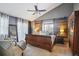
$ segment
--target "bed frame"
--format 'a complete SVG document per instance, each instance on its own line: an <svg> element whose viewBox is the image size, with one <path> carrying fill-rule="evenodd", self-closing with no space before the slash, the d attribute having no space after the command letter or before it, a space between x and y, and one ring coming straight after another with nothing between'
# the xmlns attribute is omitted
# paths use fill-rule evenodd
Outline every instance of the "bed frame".
<svg viewBox="0 0 79 59"><path fill-rule="evenodd" d="M30 34L31 35L26 35L25 41L26 39L26 44L28 44L28 43L32 45L33 46L34 46L45 49L51 52L52 50L52 44L51 37L49 36L38 35L34 35Z"/></svg>

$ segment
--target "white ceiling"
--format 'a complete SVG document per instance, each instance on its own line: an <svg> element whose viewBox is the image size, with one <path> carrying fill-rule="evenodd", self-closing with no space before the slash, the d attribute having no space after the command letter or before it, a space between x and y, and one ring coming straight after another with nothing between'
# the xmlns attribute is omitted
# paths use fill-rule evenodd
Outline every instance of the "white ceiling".
<svg viewBox="0 0 79 59"><path fill-rule="evenodd" d="M34 12L29 12L26 10L34 10L34 5L37 5L34 3L0 3L0 12L2 12L12 16L18 17L32 21L46 13L51 10L55 8L61 4L62 3L39 3L37 4L38 6L39 11L41 9L46 9L48 11L43 12L42 11L40 16L40 14L32 15Z"/></svg>

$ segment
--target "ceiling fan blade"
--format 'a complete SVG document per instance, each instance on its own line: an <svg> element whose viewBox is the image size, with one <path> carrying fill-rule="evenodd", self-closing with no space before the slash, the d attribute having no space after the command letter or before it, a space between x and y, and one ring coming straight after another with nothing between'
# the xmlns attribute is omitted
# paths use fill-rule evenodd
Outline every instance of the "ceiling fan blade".
<svg viewBox="0 0 79 59"><path fill-rule="evenodd" d="M47 11L45 9L43 10L39 10L37 11L42 12Z"/></svg>
<svg viewBox="0 0 79 59"><path fill-rule="evenodd" d="M36 11L38 11L37 5L34 6Z"/></svg>
<svg viewBox="0 0 79 59"><path fill-rule="evenodd" d="M35 15L35 11L34 13L31 15Z"/></svg>
<svg viewBox="0 0 79 59"><path fill-rule="evenodd" d="M35 12L35 10L34 10L28 10L26 11Z"/></svg>

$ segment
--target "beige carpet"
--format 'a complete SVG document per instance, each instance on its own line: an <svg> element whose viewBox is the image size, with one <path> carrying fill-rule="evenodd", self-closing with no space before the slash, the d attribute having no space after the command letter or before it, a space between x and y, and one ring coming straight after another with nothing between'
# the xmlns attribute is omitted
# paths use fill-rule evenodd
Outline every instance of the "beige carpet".
<svg viewBox="0 0 79 59"><path fill-rule="evenodd" d="M72 56L72 54L71 50L66 42L63 46L63 44L56 44L52 50L53 50L52 53L52 55L57 56Z"/></svg>
<svg viewBox="0 0 79 59"><path fill-rule="evenodd" d="M72 56L72 53L68 45L68 43L64 43L66 44L57 44L53 47L52 52L50 52L44 49L39 48L29 45L27 45L27 47L24 51L24 56Z"/></svg>

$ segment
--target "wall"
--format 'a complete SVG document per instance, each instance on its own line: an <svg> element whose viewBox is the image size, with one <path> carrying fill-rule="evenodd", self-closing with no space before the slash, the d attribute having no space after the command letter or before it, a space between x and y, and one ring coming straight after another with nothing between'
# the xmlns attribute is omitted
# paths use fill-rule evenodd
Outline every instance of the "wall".
<svg viewBox="0 0 79 59"><path fill-rule="evenodd" d="M72 4L68 3L70 4L66 3L64 4L63 4L54 9L50 11L44 15L38 18L37 20L52 19L55 18L61 18L67 16L68 16L72 13L73 9L73 4L71 3Z"/></svg>
<svg viewBox="0 0 79 59"><path fill-rule="evenodd" d="M73 10L75 11L79 10L79 3L74 3L73 6L74 7Z"/></svg>

